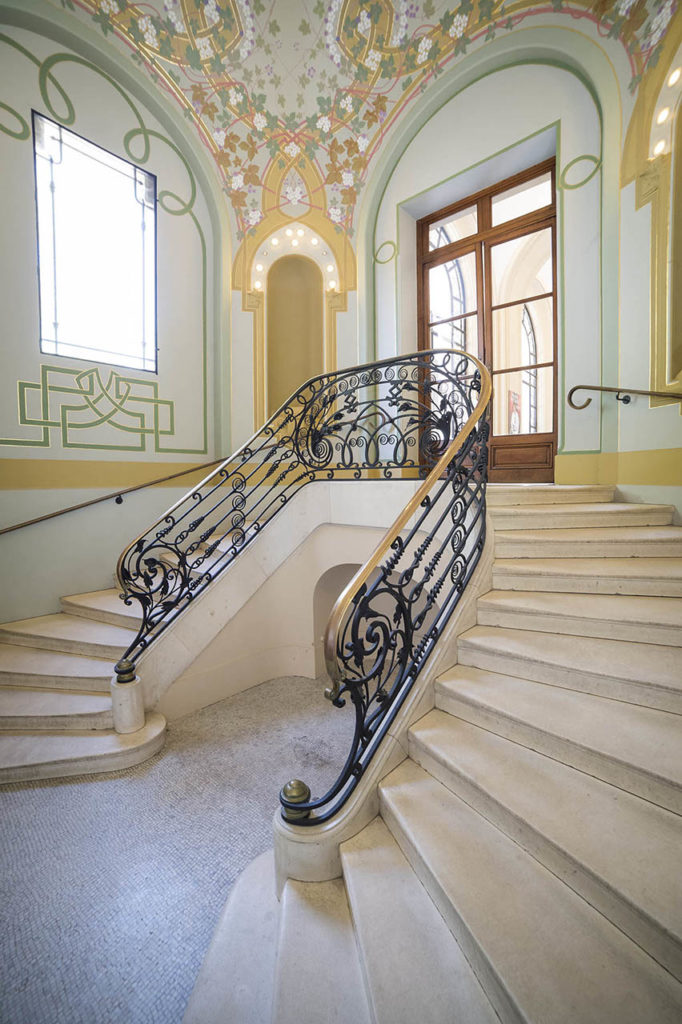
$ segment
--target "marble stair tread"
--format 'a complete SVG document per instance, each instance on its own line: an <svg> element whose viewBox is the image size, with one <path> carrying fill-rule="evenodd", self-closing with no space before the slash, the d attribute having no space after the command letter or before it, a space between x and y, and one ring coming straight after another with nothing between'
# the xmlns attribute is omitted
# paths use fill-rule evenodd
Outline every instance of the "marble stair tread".
<svg viewBox="0 0 682 1024"><path fill-rule="evenodd" d="M492 483L487 486L486 493L490 507L542 504L564 504L612 502L615 492L615 487L598 485L565 485L524 483L526 484L512 484Z"/></svg>
<svg viewBox="0 0 682 1024"><path fill-rule="evenodd" d="M46 730L64 728L113 728L112 700L108 695L74 691L34 689L27 687L12 687L0 686L0 731L37 729Z"/></svg>
<svg viewBox="0 0 682 1024"><path fill-rule="evenodd" d="M565 592L638 595L666 597L682 597L682 558L615 558L603 557L596 560L592 558L517 558L497 558L493 565L493 586L497 589L530 590L545 592Z"/></svg>
<svg viewBox="0 0 682 1024"><path fill-rule="evenodd" d="M54 651L90 655L117 660L134 640L137 631L119 626L90 620L61 612L0 624L0 639L12 644L36 647Z"/></svg>
<svg viewBox="0 0 682 1024"><path fill-rule="evenodd" d="M134 733L124 735L108 730L45 732L28 731L0 734L0 783L4 783L73 776L84 773L105 772L129 767L149 758L162 747L165 739L166 719L156 711L147 714L144 728Z"/></svg>
<svg viewBox="0 0 682 1024"><path fill-rule="evenodd" d="M520 505L516 506L491 506L490 513L496 530L507 530L530 529L593 528L617 526L665 526L671 523L675 510L673 506L610 502L593 503Z"/></svg>
<svg viewBox="0 0 682 1024"><path fill-rule="evenodd" d="M275 869L273 851L269 850L250 863L237 879L217 925L184 1014L183 1024L271 1024L272 999L279 921L279 904L276 897Z"/></svg>
<svg viewBox="0 0 682 1024"><path fill-rule="evenodd" d="M483 625L477 625L461 634L457 642L459 663L557 686L614 698L677 713L682 713L682 676L679 651L669 646L589 637L575 637L568 635Z"/></svg>
<svg viewBox="0 0 682 1024"><path fill-rule="evenodd" d="M637 942L681 981L682 977L682 877L679 871L679 851L682 846L682 819L677 815L535 751L436 709L412 726L409 733L409 752L413 760L521 845Z"/></svg>
<svg viewBox="0 0 682 1024"><path fill-rule="evenodd" d="M109 693L114 664L111 658L88 657L76 654L67 654L39 648L0 643L0 683L8 685L50 689L69 689L104 692Z"/></svg>
<svg viewBox="0 0 682 1024"><path fill-rule="evenodd" d="M493 590L478 599L478 624L589 637L636 641L640 643L674 646L682 646L682 598L541 593L530 591Z"/></svg>
<svg viewBox="0 0 682 1024"><path fill-rule="evenodd" d="M341 845L342 866L374 1022L378 1024L479 1024L497 1024L498 1019L469 964L430 897L417 877L381 818L376 818L356 836Z"/></svg>
<svg viewBox="0 0 682 1024"><path fill-rule="evenodd" d="M648 557L682 557L682 526L620 526L614 527L541 528L512 530L496 527L494 539L496 558L544 557L553 558Z"/></svg>
<svg viewBox="0 0 682 1024"><path fill-rule="evenodd" d="M436 683L436 706L441 710L538 751L677 813L682 813L682 719L678 715L489 671L457 665L439 677Z"/></svg>
<svg viewBox="0 0 682 1024"><path fill-rule="evenodd" d="M120 590L112 588L110 589L62 597L60 603L62 609L65 613L136 630L142 621L139 603L134 599L131 605L126 605L120 596Z"/></svg>
<svg viewBox="0 0 682 1024"><path fill-rule="evenodd" d="M517 844L408 758L379 785L381 814L466 954L502 1021L508 1022L541 1022L549 1024L639 1024L645 1021L672 1024L682 1015L682 986L628 937Z"/></svg>
<svg viewBox="0 0 682 1024"><path fill-rule="evenodd" d="M280 912L280 927L273 999L272 1023L278 1024L370 1024L371 1017L343 880L339 878L330 881L307 883L288 880L283 891Z"/></svg>

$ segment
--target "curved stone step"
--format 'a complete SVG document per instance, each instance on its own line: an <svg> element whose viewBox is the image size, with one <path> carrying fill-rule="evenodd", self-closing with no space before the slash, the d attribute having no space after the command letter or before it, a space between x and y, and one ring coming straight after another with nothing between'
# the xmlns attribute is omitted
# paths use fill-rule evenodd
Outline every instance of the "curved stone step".
<svg viewBox="0 0 682 1024"><path fill-rule="evenodd" d="M495 529L509 531L528 530L616 527L635 527L664 526L671 524L675 510L673 506L610 502L593 503L520 505L516 506L492 506L490 512Z"/></svg>
<svg viewBox="0 0 682 1024"><path fill-rule="evenodd" d="M677 715L501 674L458 665L444 673L436 682L436 707L457 717L547 755L677 813L682 812L682 718Z"/></svg>
<svg viewBox="0 0 682 1024"><path fill-rule="evenodd" d="M112 730L81 732L42 732L30 731L0 734L0 783L5 783L106 772L133 766L150 758L163 746L165 739L166 721L163 715L153 712L148 714L144 727L137 732L125 735L118 734Z"/></svg>
<svg viewBox="0 0 682 1024"><path fill-rule="evenodd" d="M457 643L459 664L616 699L676 713L682 715L682 677L679 651L668 646L636 643L620 640L579 637L492 626L477 625L459 636Z"/></svg>
<svg viewBox="0 0 682 1024"><path fill-rule="evenodd" d="M23 730L34 731L113 729L112 699L106 695L73 691L34 689L27 687L10 687L0 686L0 732Z"/></svg>
<svg viewBox="0 0 682 1024"><path fill-rule="evenodd" d="M612 502L615 492L615 487L600 485L569 485L524 483L516 484L490 483L486 490L489 507L546 504L578 504L604 502Z"/></svg>
<svg viewBox="0 0 682 1024"><path fill-rule="evenodd" d="M409 755L434 777L527 850L682 981L682 880L679 870L679 851L682 847L682 818L573 768L439 710L432 711L409 729Z"/></svg>
<svg viewBox="0 0 682 1024"><path fill-rule="evenodd" d="M645 1021L673 1024L682 1016L682 986L629 938L508 837L408 758L380 784L381 814L474 968L503 1022L557 1024L641 1024Z"/></svg>
<svg viewBox="0 0 682 1024"><path fill-rule="evenodd" d="M504 591L492 590L477 600L477 620L479 624L507 628L618 640L635 641L639 643L672 646L682 646L682 598L539 593L531 591Z"/></svg>
<svg viewBox="0 0 682 1024"><path fill-rule="evenodd" d="M120 596L120 591L115 588L111 589L62 597L60 603L63 612L75 616L136 630L142 621L139 602L134 601L128 607Z"/></svg>
<svg viewBox="0 0 682 1024"><path fill-rule="evenodd" d="M493 565L493 585L495 589L501 589L549 592L638 595L660 597L682 597L682 558L629 558L555 558L498 558Z"/></svg>
<svg viewBox="0 0 682 1024"><path fill-rule="evenodd" d="M549 528L550 524L546 524L546 528L536 527L532 530L504 530L497 527L494 534L495 558L554 558L649 557L682 557L682 527L676 526L620 526L616 528L586 528L562 529Z"/></svg>
<svg viewBox="0 0 682 1024"><path fill-rule="evenodd" d="M355 837L341 845L343 872L374 1022L382 1024L443 1024L447 1021L460 1021L469 1024L498 1024L498 1018L458 944L381 818L377 817Z"/></svg>
<svg viewBox="0 0 682 1024"><path fill-rule="evenodd" d="M12 644L39 648L59 652L106 658L116 661L134 640L137 631L106 623L92 621L80 617L63 613L57 613L0 624L0 640Z"/></svg>
<svg viewBox="0 0 682 1024"><path fill-rule="evenodd" d="M0 643L0 684L52 689L109 692L114 668L114 660L88 657L72 654L67 654L31 647Z"/></svg>

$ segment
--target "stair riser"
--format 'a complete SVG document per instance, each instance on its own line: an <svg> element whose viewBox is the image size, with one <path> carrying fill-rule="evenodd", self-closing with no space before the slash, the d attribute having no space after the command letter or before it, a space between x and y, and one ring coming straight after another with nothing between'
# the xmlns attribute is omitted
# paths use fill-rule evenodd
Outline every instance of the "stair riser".
<svg viewBox="0 0 682 1024"><path fill-rule="evenodd" d="M491 710L482 705L473 704L445 693L436 685L436 707L465 721L513 741L643 798L678 814L682 814L682 790L673 783L650 774L635 766L623 763L600 752L589 749L564 738L553 735L541 729Z"/></svg>
<svg viewBox="0 0 682 1024"><path fill-rule="evenodd" d="M632 510L623 510L609 511L609 505L604 505L604 511L594 511L572 512L569 505L566 509L548 506L542 515L526 512L522 510L510 512L505 509L491 508L491 514L493 525L496 530L523 530L604 528L666 526L672 524L672 511L660 511L638 512L635 505Z"/></svg>
<svg viewBox="0 0 682 1024"><path fill-rule="evenodd" d="M586 504L612 501L614 496L614 487L587 487L577 490L573 487L564 489L559 485L552 485L542 489L532 490L526 490L516 485L507 486L501 485L489 485L487 489L487 498L489 507L535 505L543 504L554 505Z"/></svg>
<svg viewBox="0 0 682 1024"><path fill-rule="evenodd" d="M137 765L150 758L164 746L166 732L162 732L146 744L119 753L26 765L0 768L0 785L18 782L73 777L71 776L96 774L128 768Z"/></svg>
<svg viewBox="0 0 682 1024"><path fill-rule="evenodd" d="M84 656L106 658L115 662L120 658L125 650L123 646L89 641L73 640L57 637L48 637L37 635L30 635L9 630L0 630L0 641L14 645L54 651L60 653L76 654Z"/></svg>
<svg viewBox="0 0 682 1024"><path fill-rule="evenodd" d="M676 647L682 646L682 630L672 626L654 623L637 624L630 622L617 621L571 616L543 615L526 611L503 610L486 606L479 603L477 620L480 625L484 625L576 636L630 641Z"/></svg>
<svg viewBox="0 0 682 1024"><path fill-rule="evenodd" d="M493 567L493 589L541 592L664 597L682 597L682 581L673 580L625 578L577 577L557 575L528 575L521 573L496 572Z"/></svg>
<svg viewBox="0 0 682 1024"><path fill-rule="evenodd" d="M640 557L677 558L682 557L682 542L677 540L654 540L624 541L615 537L608 540L591 541L574 538L559 541L550 539L535 538L527 540L520 531L519 537L509 538L495 537L495 555L499 558L573 558Z"/></svg>
<svg viewBox="0 0 682 1024"><path fill-rule="evenodd" d="M48 715L0 716L0 732L14 732L27 731L32 733L39 731L102 730L113 729L113 711L105 711L100 713L63 715Z"/></svg>
<svg viewBox="0 0 682 1024"><path fill-rule="evenodd" d="M57 690L64 690L84 692L109 693L111 684L111 676L103 677L66 677L44 676L32 674L25 674L0 671L0 685L14 686L34 688L40 688L52 691ZM113 677L113 662L111 671Z"/></svg>
<svg viewBox="0 0 682 1024"><path fill-rule="evenodd" d="M488 999L504 1024L530 1024L520 1010L490 961L432 873L419 854L406 831L379 787L380 814L412 868L436 906L452 934L475 972Z"/></svg>
<svg viewBox="0 0 682 1024"><path fill-rule="evenodd" d="M128 614L124 612L118 613L102 609L84 607L75 603L71 603L66 599L61 599L61 608L65 613L89 620L101 622L129 629L137 630L142 620L140 616ZM126 607L121 602L122 608Z"/></svg>
<svg viewBox="0 0 682 1024"><path fill-rule="evenodd" d="M473 780L457 770L455 766L442 761L411 735L409 739L409 756L447 788L520 845L630 937L676 977L682 980L682 942L611 886L608 880L597 875L526 821L518 816Z"/></svg>

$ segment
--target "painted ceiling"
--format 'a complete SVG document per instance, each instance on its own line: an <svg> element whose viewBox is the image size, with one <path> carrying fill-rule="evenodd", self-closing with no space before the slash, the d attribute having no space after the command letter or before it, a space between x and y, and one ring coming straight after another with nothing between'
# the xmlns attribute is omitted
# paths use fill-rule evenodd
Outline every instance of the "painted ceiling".
<svg viewBox="0 0 682 1024"><path fill-rule="evenodd" d="M656 65L666 32L676 11L676 0L555 0L542 4L519 0L463 0L456 6L436 0L149 0L143 4L118 0L52 0L56 3L92 20L105 36L129 46L132 57L180 104L215 161L236 218L239 238L263 229L269 221L313 213L350 238L356 209L369 168L389 130L422 92L470 48L480 46L530 19L560 14L575 21L589 20L603 38L625 49L631 69L630 91L636 91L646 71Z"/></svg>

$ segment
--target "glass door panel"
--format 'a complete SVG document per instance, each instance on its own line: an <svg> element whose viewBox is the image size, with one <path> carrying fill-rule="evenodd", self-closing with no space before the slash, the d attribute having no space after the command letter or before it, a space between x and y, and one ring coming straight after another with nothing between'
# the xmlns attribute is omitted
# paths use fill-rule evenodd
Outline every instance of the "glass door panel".
<svg viewBox="0 0 682 1024"><path fill-rule="evenodd" d="M496 370L501 370L540 363L549 363L553 361L554 353L554 307L553 298L549 297L525 303L524 302L495 309L492 314L493 366Z"/></svg>
<svg viewBox="0 0 682 1024"><path fill-rule="evenodd" d="M477 357L479 352L478 341L478 317L475 313L468 316L434 326L430 328L430 348L437 348L445 347L461 349Z"/></svg>
<svg viewBox="0 0 682 1024"><path fill-rule="evenodd" d="M552 264L552 229L548 227L541 230L520 236L491 246L492 306L515 302L531 297L551 293L554 286Z"/></svg>
<svg viewBox="0 0 682 1024"><path fill-rule="evenodd" d="M430 268L428 272L429 324L454 318L477 310L476 252L471 252L452 260L447 261Z"/></svg>
<svg viewBox="0 0 682 1024"><path fill-rule="evenodd" d="M504 373L493 374L493 435L543 434L552 432L554 419L553 396L554 385L553 366L541 368L530 368Z"/></svg>

